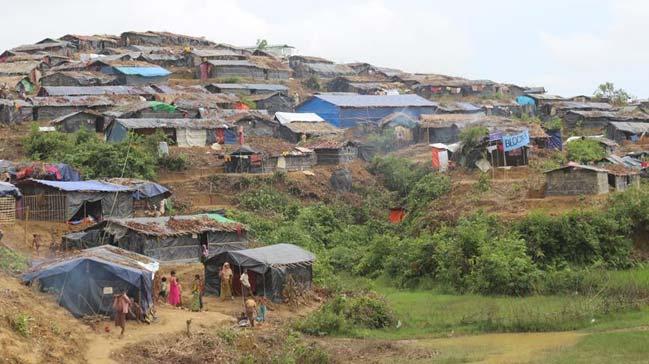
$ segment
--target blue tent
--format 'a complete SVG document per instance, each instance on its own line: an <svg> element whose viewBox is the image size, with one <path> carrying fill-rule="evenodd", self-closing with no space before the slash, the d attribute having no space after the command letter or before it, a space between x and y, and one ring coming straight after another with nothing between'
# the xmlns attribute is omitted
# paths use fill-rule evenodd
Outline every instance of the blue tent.
<svg viewBox="0 0 649 364"><path fill-rule="evenodd" d="M111 315L113 311L112 307L113 295L119 293L124 292L146 312L152 307L153 303L152 291L154 287L152 283L154 274L158 269L158 263L151 258L108 245L83 250L72 256L43 263L35 267L23 275L22 280L28 284L37 283L41 291L56 293L58 303L67 309L76 317L99 314Z"/></svg>

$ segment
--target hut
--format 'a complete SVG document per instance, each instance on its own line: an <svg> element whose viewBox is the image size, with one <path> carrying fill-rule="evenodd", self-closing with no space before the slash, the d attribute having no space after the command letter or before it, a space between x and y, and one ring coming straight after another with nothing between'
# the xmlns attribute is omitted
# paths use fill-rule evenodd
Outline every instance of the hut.
<svg viewBox="0 0 649 364"><path fill-rule="evenodd" d="M11 49L12 52L17 53L25 53L30 54L41 53L45 53L62 56L69 57L77 50L70 42L62 41L58 41L49 39L35 44L22 45Z"/></svg>
<svg viewBox="0 0 649 364"><path fill-rule="evenodd" d="M260 173L265 172L264 167L264 162L265 156L262 151L243 144L242 146L228 154L225 164L225 172L230 173Z"/></svg>
<svg viewBox="0 0 649 364"><path fill-rule="evenodd" d="M545 196L564 195L592 195L605 194L609 192L608 173L606 170L590 166L574 164L568 164L568 165L551 170L545 172L546 178L546 189Z"/></svg>
<svg viewBox="0 0 649 364"><path fill-rule="evenodd" d="M43 97L50 96L96 96L129 95L140 96L147 99L152 99L156 92L156 90L148 86L134 86L112 85L104 85L100 86L44 86L39 89L38 95Z"/></svg>
<svg viewBox="0 0 649 364"><path fill-rule="evenodd" d="M0 124L18 124L27 121L32 121L34 116L33 113L33 108L31 104L27 102L22 100L18 100L0 99Z"/></svg>
<svg viewBox="0 0 649 364"><path fill-rule="evenodd" d="M161 261L196 261L203 255L206 245L208 253L216 254L229 250L243 249L247 247L246 226L217 214L201 214L199 215L187 215L155 217L123 218L110 218L86 229L83 234L77 234L67 238L75 246L93 246L103 244L107 244L148 256Z"/></svg>
<svg viewBox="0 0 649 364"><path fill-rule="evenodd" d="M297 112L312 112L317 114L328 122L337 127L353 127L360 124L376 125L381 119L392 113L399 111L410 115L416 118L423 114L431 114L435 112L437 104L416 95L351 95L329 94L322 94L314 96L296 107Z"/></svg>
<svg viewBox="0 0 649 364"><path fill-rule="evenodd" d="M66 41L73 45L77 50L82 51L100 52L105 50L119 47L119 37L110 35L80 35L68 34L60 38L60 40Z"/></svg>
<svg viewBox="0 0 649 364"><path fill-rule="evenodd" d="M205 272L206 292L220 295L220 286L219 271L224 263L228 262L232 268L234 274L233 281L233 292L236 296L241 294L241 289L239 277L243 271L247 269L253 295L269 297L276 302L281 302L284 297L282 296L285 285L290 281L297 286L296 288L311 289L313 275L312 266L315 260L315 255L297 246L290 244L278 244L257 248L224 252L210 256L205 263Z"/></svg>
<svg viewBox="0 0 649 364"><path fill-rule="evenodd" d="M262 137L274 137L278 132L279 124L275 121L267 114L262 113L250 110L236 113L225 117L225 119L228 123L238 127L241 127L245 136Z"/></svg>
<svg viewBox="0 0 649 364"><path fill-rule="evenodd" d="M303 78L314 77L325 78L329 79L339 77L356 75L356 73L352 68L344 64L324 63L300 63L292 67L295 77Z"/></svg>
<svg viewBox="0 0 649 364"><path fill-rule="evenodd" d="M314 150L317 158L317 165L337 165L350 163L359 156L359 144L356 142L347 140L343 141L315 139L306 143L305 147Z"/></svg>
<svg viewBox="0 0 649 364"><path fill-rule="evenodd" d="M134 202L134 210L152 210L159 211L161 203L172 195L171 191L167 188L157 183L151 181L128 178L112 178L107 180L107 182L114 184L128 187L134 190L133 196Z"/></svg>
<svg viewBox="0 0 649 364"><path fill-rule="evenodd" d="M354 93L366 95L376 95L385 94L393 90L404 88L403 84L388 81L356 76L346 76L342 77L337 77L326 84L328 92L339 92Z"/></svg>
<svg viewBox="0 0 649 364"><path fill-rule="evenodd" d="M116 77L112 75L108 75L99 72L83 71L58 71L46 73L40 80L40 84L43 86L97 86L112 85L116 83Z"/></svg>
<svg viewBox="0 0 649 364"><path fill-rule="evenodd" d="M25 76L6 76L4 77L0 77L0 90L4 89L12 94L16 96L20 95L31 94L35 91L35 84L30 81L29 77ZM8 95L4 95L5 97Z"/></svg>
<svg viewBox="0 0 649 364"><path fill-rule="evenodd" d="M262 94L270 94L279 93L288 97L288 87L280 84L263 84L241 83L213 83L205 86L205 89L213 93L232 93L244 96Z"/></svg>
<svg viewBox="0 0 649 364"><path fill-rule="evenodd" d="M125 104L140 101L140 97L136 95L103 95L101 96L61 96L39 97L33 97L29 99L32 103L34 120L52 120L78 111L90 109L100 112L104 111L116 105Z"/></svg>
<svg viewBox="0 0 649 364"><path fill-rule="evenodd" d="M10 183L6 182L0 181L0 224L13 223L16 217L16 201L20 199L22 195L19 189Z"/></svg>
<svg viewBox="0 0 649 364"><path fill-rule="evenodd" d="M157 65L145 62L137 61L128 61L99 59L88 64L86 70L93 71L115 76L117 84L122 85L144 85L156 83L167 83L169 76L171 72Z"/></svg>
<svg viewBox="0 0 649 364"><path fill-rule="evenodd" d="M293 102L292 98L283 94L279 92L275 92L273 93L255 94L248 96L243 96L242 99L254 103L256 109L265 110L269 113L273 114L280 111L292 110L293 106Z"/></svg>
<svg viewBox="0 0 649 364"><path fill-rule="evenodd" d="M159 267L156 261L147 257L110 246L105 245L80 251L66 257L45 261L32 268L21 277L24 283L37 287L42 291L56 294L58 304L65 308L76 317L103 315L114 315L113 298L114 294L125 292L140 307L141 311L131 318L136 318L149 312L154 303L153 290L153 278Z"/></svg>
<svg viewBox="0 0 649 364"><path fill-rule="evenodd" d="M133 189L128 187L94 180L70 182L28 179L16 183L24 196L22 210L29 211L29 219L34 220L59 221L78 221L90 217L96 221L109 217L126 217L131 215L133 211Z"/></svg>
<svg viewBox="0 0 649 364"><path fill-rule="evenodd" d="M202 63L206 61L215 60L245 60L246 56L238 52L232 50L226 49L211 49L192 49L190 53L186 57L186 62L188 66L193 67L198 67Z"/></svg>
<svg viewBox="0 0 649 364"><path fill-rule="evenodd" d="M186 67L186 59L183 55L179 54L163 53L165 54L153 53L149 53L147 54L142 54L136 58L137 61L148 62L146 63L157 65L161 67Z"/></svg>
<svg viewBox="0 0 649 364"><path fill-rule="evenodd" d="M617 143L621 143L629 141L631 142L635 142L647 137L649 134L649 123L637 122L609 122L606 132L608 138L617 142Z"/></svg>
<svg viewBox="0 0 649 364"><path fill-rule="evenodd" d="M400 112L395 112L385 117L379 121L378 125L382 133L391 130L396 142L400 145L410 144L416 140L416 133L419 125L419 121L410 115Z"/></svg>
<svg viewBox="0 0 649 364"><path fill-rule="evenodd" d="M158 130L163 131L174 145L181 147L207 146L216 143L222 144L225 143L223 133L230 127L220 119L178 119L156 118L142 118L140 119L116 119L111 122L106 129L106 140L109 142L120 142L126 139L129 132L144 135L154 134Z"/></svg>
<svg viewBox="0 0 649 364"><path fill-rule="evenodd" d="M288 80L290 73L290 69L280 62L266 57L253 57L242 60L211 60L201 63L197 70L197 78L203 79L214 78L228 78L237 77L249 79L280 80Z"/></svg>
<svg viewBox="0 0 649 364"><path fill-rule="evenodd" d="M39 84L39 81L42 75L42 68L44 64L42 61L19 61L17 62L8 62L0 63L0 77L13 77L18 76L27 77L32 84L37 85Z"/></svg>
<svg viewBox="0 0 649 364"><path fill-rule="evenodd" d="M315 113L296 113L276 112L275 119L280 123L279 132L280 137L290 142L295 143L306 139L322 137L330 137L342 134L342 130L326 122Z"/></svg>
<svg viewBox="0 0 649 364"><path fill-rule="evenodd" d="M217 44L202 37L197 37L186 35L167 32L153 31L140 32L136 31L125 31L120 36L120 44L123 46L139 45L148 46L180 46L184 47L188 46L195 47L211 47Z"/></svg>
<svg viewBox="0 0 649 364"><path fill-rule="evenodd" d="M102 132L104 128L103 120L104 121L102 114L92 110L85 110L83 111L79 111L66 115L62 116L51 121L50 124L56 127L60 131L69 133L73 133L81 129L85 129L94 132Z"/></svg>
<svg viewBox="0 0 649 364"><path fill-rule="evenodd" d="M608 180L609 188L618 191L623 191L631 187L640 187L640 174L638 170L629 168L623 165L617 164L606 164L599 167L607 171L608 175Z"/></svg>

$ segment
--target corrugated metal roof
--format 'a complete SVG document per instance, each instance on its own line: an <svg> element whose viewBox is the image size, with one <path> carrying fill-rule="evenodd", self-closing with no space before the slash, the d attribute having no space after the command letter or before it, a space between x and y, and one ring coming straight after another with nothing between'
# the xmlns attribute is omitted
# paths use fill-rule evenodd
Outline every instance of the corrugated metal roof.
<svg viewBox="0 0 649 364"><path fill-rule="evenodd" d="M74 96L107 95L153 95L157 93L154 89L149 86L43 86L44 91L51 96Z"/></svg>
<svg viewBox="0 0 649 364"><path fill-rule="evenodd" d="M160 118L162 119L150 118L142 118L140 119L116 119L116 122L120 124L129 130L138 129L172 128L201 129L210 129L225 128L229 127L228 123L222 119L168 119Z"/></svg>
<svg viewBox="0 0 649 364"><path fill-rule="evenodd" d="M636 134L649 133L649 123L637 122L610 122L609 124L619 130L627 132Z"/></svg>
<svg viewBox="0 0 649 364"><path fill-rule="evenodd" d="M283 85L277 84L255 84L247 83L243 84L233 83L219 83L217 84L210 84L213 86L220 89L225 90L240 90L267 91L273 92L276 91L287 91L288 87Z"/></svg>
<svg viewBox="0 0 649 364"><path fill-rule="evenodd" d="M350 107L354 108L363 107L419 107L423 106L428 107L435 107L437 104L421 97L417 95L407 94L409 95L343 95L322 94L313 96L340 107Z"/></svg>
<svg viewBox="0 0 649 364"><path fill-rule="evenodd" d="M574 163L569 163L567 165L553 169L545 171L544 173L550 173L556 171L568 169L574 170L575 169L580 169L604 173L608 173L606 169L597 168L592 166L582 165Z"/></svg>
<svg viewBox="0 0 649 364"><path fill-rule="evenodd" d="M294 122L324 122L325 120L315 113L299 113L279 112L275 112L275 119L282 124L286 124Z"/></svg>
<svg viewBox="0 0 649 364"><path fill-rule="evenodd" d="M145 77L154 77L167 76L171 74L171 72L161 67L133 67L121 66L117 66L113 68L119 72L126 75L135 75Z"/></svg>
<svg viewBox="0 0 649 364"><path fill-rule="evenodd" d="M72 192L82 192L86 191L97 192L124 192L133 191L133 189L128 187L95 180L71 182L69 181L55 181L45 180L29 179L27 181L55 188L63 191Z"/></svg>
<svg viewBox="0 0 649 364"><path fill-rule="evenodd" d="M74 112L57 118L49 122L53 125L59 124L65 120L71 117L75 116L79 114L86 114L92 116L97 117L101 116L101 114L90 109L86 109L88 110Z"/></svg>
<svg viewBox="0 0 649 364"><path fill-rule="evenodd" d="M208 63L212 64L214 66L232 66L251 67L259 67L247 60L208 60Z"/></svg>

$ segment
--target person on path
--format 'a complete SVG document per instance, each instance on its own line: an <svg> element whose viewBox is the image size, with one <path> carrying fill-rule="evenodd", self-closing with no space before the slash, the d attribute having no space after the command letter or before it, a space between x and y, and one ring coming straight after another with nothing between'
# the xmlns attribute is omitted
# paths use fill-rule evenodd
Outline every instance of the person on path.
<svg viewBox="0 0 649 364"><path fill-rule="evenodd" d="M203 307L202 297L204 293L204 285L203 281L200 276L200 275L196 274L193 282L192 289L192 298L191 311L202 311Z"/></svg>
<svg viewBox="0 0 649 364"><path fill-rule="evenodd" d="M124 336L125 328L126 317L129 311L130 307L132 303L131 299L127 296L126 292L122 292L122 293L115 295L113 301L113 307L115 314L115 327L121 327L120 338Z"/></svg>
<svg viewBox="0 0 649 364"><path fill-rule="evenodd" d="M173 306L176 307L180 306L181 302L181 289L180 285L176 276L176 272L171 270L171 276L169 282L168 303Z"/></svg>
<svg viewBox="0 0 649 364"><path fill-rule="evenodd" d="M166 302L168 297L169 291L169 282L167 281L167 277L162 277L161 279L159 297L162 298L163 302Z"/></svg>
<svg viewBox="0 0 649 364"><path fill-rule="evenodd" d="M245 301L245 305L246 315L249 321L251 327L255 327L255 321L257 317L257 306L256 302L253 298L252 296Z"/></svg>
<svg viewBox="0 0 649 364"><path fill-rule="evenodd" d="M244 298L247 296L252 295L251 286L249 280L248 271L246 268L242 274L241 273L240 279L242 290L242 294Z"/></svg>
<svg viewBox="0 0 649 364"><path fill-rule="evenodd" d="M232 290L232 283L233 273L230 267L229 263L225 262L223 265L219 275L221 283L221 290L220 295L223 300L229 299L233 301Z"/></svg>

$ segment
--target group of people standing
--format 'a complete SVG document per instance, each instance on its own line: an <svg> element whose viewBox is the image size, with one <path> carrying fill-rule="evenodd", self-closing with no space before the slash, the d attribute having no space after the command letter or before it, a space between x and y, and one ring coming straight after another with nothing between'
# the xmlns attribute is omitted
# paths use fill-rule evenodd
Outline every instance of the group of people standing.
<svg viewBox="0 0 649 364"><path fill-rule="evenodd" d="M161 278L159 293L158 295L159 299L165 300L170 305L176 307L182 307L182 285L176 275L176 271L171 271L169 279L166 276ZM203 280L199 274L196 274L192 283L192 299L190 307L192 311L199 311L203 309L203 302L202 298L204 293L205 286Z"/></svg>

